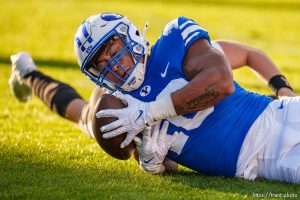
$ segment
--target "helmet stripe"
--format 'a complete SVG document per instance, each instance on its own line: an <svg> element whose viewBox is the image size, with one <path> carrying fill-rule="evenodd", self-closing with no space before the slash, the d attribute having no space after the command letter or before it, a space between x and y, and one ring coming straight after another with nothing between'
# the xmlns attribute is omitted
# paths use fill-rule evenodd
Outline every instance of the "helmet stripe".
<svg viewBox="0 0 300 200"><path fill-rule="evenodd" d="M89 34L87 30L86 23L83 23L82 26L82 32L85 38L86 38L89 43L92 43L93 41L92 36L91 38L91 34Z"/></svg>
<svg viewBox="0 0 300 200"><path fill-rule="evenodd" d="M82 25L82 31L85 38L88 38L90 35L87 30L86 25L86 23L85 23L83 24Z"/></svg>
<svg viewBox="0 0 300 200"><path fill-rule="evenodd" d="M77 46L80 47L82 44L79 38L77 37L75 38Z"/></svg>
<svg viewBox="0 0 300 200"><path fill-rule="evenodd" d="M89 43L92 43L93 41L92 37L90 37L87 39Z"/></svg>
<svg viewBox="0 0 300 200"><path fill-rule="evenodd" d="M83 53L86 49L84 46L81 46L81 50Z"/></svg>

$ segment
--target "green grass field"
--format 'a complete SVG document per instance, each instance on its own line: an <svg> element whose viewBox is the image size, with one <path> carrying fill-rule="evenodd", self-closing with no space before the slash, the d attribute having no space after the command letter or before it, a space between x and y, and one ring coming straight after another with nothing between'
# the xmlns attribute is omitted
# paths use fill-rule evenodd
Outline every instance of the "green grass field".
<svg viewBox="0 0 300 200"><path fill-rule="evenodd" d="M133 159L126 161L118 161L106 155L93 140L89 139L73 124L51 113L38 98L34 97L29 103L21 104L11 95L7 81L10 75L10 64L9 55L23 49L31 52L40 70L75 87L87 99L95 86L81 74L73 53L73 37L76 29L83 20L90 15L107 11L122 13L134 21L141 29L145 21L150 21L150 26L147 35L152 45L159 36L166 23L179 16L183 15L194 19L209 31L212 39L221 39L235 40L264 49L288 78L299 95L300 91L300 1L275 1L269 0L257 1L220 0L164 1L153 0L145 1L112 1L40 0L0 0L0 71L1 75L0 88L0 199L257 199L252 195L269 193L278 194L296 194L300 200L300 186L263 180L247 181L235 178L215 177L197 173L181 167L178 173L161 176L147 175L140 170ZM250 90L267 94L272 93L262 81L245 68L234 73L235 79L243 86Z"/></svg>

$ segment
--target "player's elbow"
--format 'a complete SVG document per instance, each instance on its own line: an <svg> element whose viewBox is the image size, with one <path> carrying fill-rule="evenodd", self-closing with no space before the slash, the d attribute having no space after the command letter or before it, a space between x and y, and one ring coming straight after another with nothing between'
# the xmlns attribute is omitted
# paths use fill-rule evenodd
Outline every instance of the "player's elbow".
<svg viewBox="0 0 300 200"><path fill-rule="evenodd" d="M222 81L222 83L220 85L219 90L222 94L222 96L226 97L230 95L235 92L235 88L232 79L231 81L229 80L227 81Z"/></svg>
<svg viewBox="0 0 300 200"><path fill-rule="evenodd" d="M217 79L218 86L218 90L223 97L226 97L234 93L235 89L233 81L232 71L230 67L230 65L228 61L224 56L220 56L219 58L220 60L220 64L218 68L218 81Z"/></svg>
<svg viewBox="0 0 300 200"><path fill-rule="evenodd" d="M235 89L234 85L232 80L228 79L229 80L224 80L224 79L218 82L218 87L217 91L219 91L219 94L220 100L225 98L233 93L234 93Z"/></svg>
<svg viewBox="0 0 300 200"><path fill-rule="evenodd" d="M232 94L233 92L234 94L235 89L233 81L233 79L231 71L227 72L223 72L221 75L220 83L219 86L220 90L224 96L228 96Z"/></svg>

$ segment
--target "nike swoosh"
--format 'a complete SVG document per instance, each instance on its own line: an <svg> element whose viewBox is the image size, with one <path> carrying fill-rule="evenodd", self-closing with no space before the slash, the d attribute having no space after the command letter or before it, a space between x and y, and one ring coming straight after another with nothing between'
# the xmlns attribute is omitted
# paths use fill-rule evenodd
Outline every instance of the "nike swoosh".
<svg viewBox="0 0 300 200"><path fill-rule="evenodd" d="M138 110L140 113L138 117L137 117L135 121L136 121L140 118L143 113L143 111L142 110Z"/></svg>
<svg viewBox="0 0 300 200"><path fill-rule="evenodd" d="M147 164L148 163L152 160L153 160L154 157L152 157L152 158L148 160L144 160L143 162Z"/></svg>
<svg viewBox="0 0 300 200"><path fill-rule="evenodd" d="M283 109L284 105L283 107L283 101L281 101L281 105L277 108L279 109Z"/></svg>
<svg viewBox="0 0 300 200"><path fill-rule="evenodd" d="M166 77L167 72L169 65L169 61L163 73L161 73L161 77L163 78Z"/></svg>

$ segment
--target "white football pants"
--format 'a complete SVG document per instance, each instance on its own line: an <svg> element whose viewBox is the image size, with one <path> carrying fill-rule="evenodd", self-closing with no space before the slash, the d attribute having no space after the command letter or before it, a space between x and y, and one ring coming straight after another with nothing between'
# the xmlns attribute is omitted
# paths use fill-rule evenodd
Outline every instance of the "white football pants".
<svg viewBox="0 0 300 200"><path fill-rule="evenodd" d="M266 109L254 123L247 134L241 149L237 165L237 169L236 176L254 180L257 176L271 180L277 180L287 182L300 184L300 97L292 97L273 101L270 103Z"/></svg>

